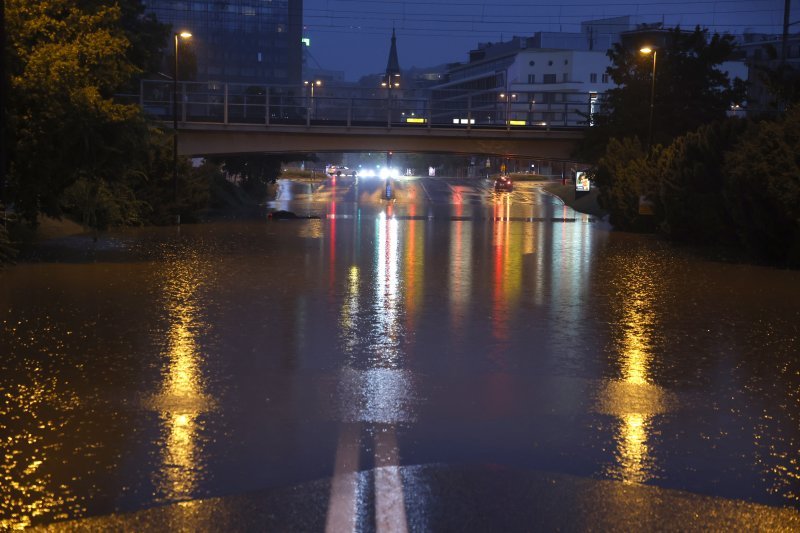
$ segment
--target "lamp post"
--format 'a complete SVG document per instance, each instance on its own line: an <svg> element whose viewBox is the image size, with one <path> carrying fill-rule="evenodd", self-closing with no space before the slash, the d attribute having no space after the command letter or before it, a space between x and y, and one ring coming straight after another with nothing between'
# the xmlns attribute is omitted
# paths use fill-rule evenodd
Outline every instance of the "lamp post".
<svg viewBox="0 0 800 533"><path fill-rule="evenodd" d="M652 53L653 62L652 63L651 89L650 100L649 120L648 127L648 140L647 145L648 153L652 143L652 133L653 127L654 107L655 89L656 77L657 51L654 47L646 46L640 49L640 53L647 55Z"/></svg>
<svg viewBox="0 0 800 533"><path fill-rule="evenodd" d="M391 125L392 94L392 90L395 88L399 88L400 84L400 73L387 73L385 80L381 82L381 86L388 89L387 94L387 101L388 121Z"/></svg>
<svg viewBox="0 0 800 533"><path fill-rule="evenodd" d="M304 81L304 85L307 87L310 87L309 113L310 117L312 112L314 108L314 91L315 87L322 87L322 80L314 80L312 81Z"/></svg>
<svg viewBox="0 0 800 533"><path fill-rule="evenodd" d="M505 101L505 121L506 125L510 124L509 118L510 112L510 101L517 99L517 94L513 93L508 94L506 93L500 93L500 97L501 101Z"/></svg>
<svg viewBox="0 0 800 533"><path fill-rule="evenodd" d="M173 200L177 202L177 197L178 181L177 177L178 173L177 166L178 136L178 107L177 103L178 71L178 60L179 38L188 39L193 35L186 31L174 34L174 55L173 90Z"/></svg>

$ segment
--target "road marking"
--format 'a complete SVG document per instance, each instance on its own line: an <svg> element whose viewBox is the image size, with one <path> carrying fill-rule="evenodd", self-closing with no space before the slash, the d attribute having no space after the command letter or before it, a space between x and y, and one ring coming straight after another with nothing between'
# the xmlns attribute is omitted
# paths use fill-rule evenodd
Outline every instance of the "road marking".
<svg viewBox="0 0 800 533"><path fill-rule="evenodd" d="M361 425L351 423L342 425L336 453L333 478L331 482L331 492L328 506L325 529L326 533L355 532L358 507L358 477L360 438Z"/></svg>
<svg viewBox="0 0 800 533"><path fill-rule="evenodd" d="M402 479L400 473L398 447L395 426L390 426L379 429L375 437L375 460L376 468L374 474L376 524L378 533L408 533L408 525L405 507Z"/></svg>

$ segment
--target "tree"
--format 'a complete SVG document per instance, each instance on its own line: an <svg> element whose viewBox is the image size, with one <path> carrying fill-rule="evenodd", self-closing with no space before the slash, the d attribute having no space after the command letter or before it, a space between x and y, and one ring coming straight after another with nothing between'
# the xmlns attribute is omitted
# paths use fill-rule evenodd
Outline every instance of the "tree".
<svg viewBox="0 0 800 533"><path fill-rule="evenodd" d="M768 63L754 65L757 75L771 98L766 104L769 108L762 110L766 115L774 117L782 113L791 105L800 103L800 70L789 63L781 61L778 57L778 53L774 46L771 45L764 47L768 58Z"/></svg>
<svg viewBox="0 0 800 533"><path fill-rule="evenodd" d="M164 27L151 18L143 17L141 0L128 0L111 5L101 0L45 0L37 2L9 0L6 5L10 83L9 95L10 157L9 193L18 213L31 224L35 224L39 213L55 216L62 215L64 192L75 183L81 183L84 192L100 195L89 203L104 197L103 190L121 190L115 184L140 174L148 152L148 129L137 106L117 102L114 94L153 61L159 50L157 40L163 40ZM137 39L133 45L128 36Z"/></svg>
<svg viewBox="0 0 800 533"><path fill-rule="evenodd" d="M726 187L726 176L723 170L724 158L745 131L746 122L736 119L728 119L703 126L678 138L660 153L658 164L658 197L660 208L660 231L676 240L706 243L734 242L736 237L729 229L733 223L725 207L724 194Z"/></svg>
<svg viewBox="0 0 800 533"><path fill-rule="evenodd" d="M640 142L637 138L626 138L619 140L612 138L607 145L606 152L592 171L592 178L600 190L598 200L601 207L609 213L609 221L615 228L638 231L652 229L652 217L639 214L640 198L644 197L652 199L656 198L656 171L648 161Z"/></svg>
<svg viewBox="0 0 800 533"><path fill-rule="evenodd" d="M696 27L693 32L686 32L677 27L668 31L665 47L658 49L653 122L653 144L668 144L676 137L707 123L724 118L732 102L741 102L744 96L744 82L729 79L718 67L732 56L735 46L733 36L715 34L709 38L707 30ZM592 117L595 125L589 130L581 152L589 159L594 161L602 153L609 139L635 136L643 140L647 138L653 60L651 56L644 56L637 50L630 50L617 43L606 53L613 64L606 70L617 86L607 92L600 112Z"/></svg>
<svg viewBox="0 0 800 533"><path fill-rule="evenodd" d="M782 120L753 125L747 135L743 135L733 149L727 154L724 170L729 182L724 195L725 203L735 224L736 231L744 244L757 257L795 267L800 267L800 158L800 104L789 109Z"/></svg>

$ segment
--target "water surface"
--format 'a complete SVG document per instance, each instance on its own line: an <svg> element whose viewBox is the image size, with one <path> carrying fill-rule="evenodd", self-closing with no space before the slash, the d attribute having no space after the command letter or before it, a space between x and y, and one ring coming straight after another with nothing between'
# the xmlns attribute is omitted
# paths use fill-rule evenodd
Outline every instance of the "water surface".
<svg viewBox="0 0 800 533"><path fill-rule="evenodd" d="M338 183L306 184L283 182L271 207L321 219L231 221L111 232L94 244L82 237L59 240L37 251L36 259L0 271L0 450L5 458L0 473L0 525L7 528L151 507L163 503L286 486L369 468L430 464L491 465L678 489L692 493L797 508L800 503L800 272L709 261L650 237L611 232L606 224L570 210L535 187L522 185L511 194L494 194L482 180L419 180L395 183L395 202L381 200L382 184L340 179ZM390 476L375 480L389 488L400 481Z"/></svg>

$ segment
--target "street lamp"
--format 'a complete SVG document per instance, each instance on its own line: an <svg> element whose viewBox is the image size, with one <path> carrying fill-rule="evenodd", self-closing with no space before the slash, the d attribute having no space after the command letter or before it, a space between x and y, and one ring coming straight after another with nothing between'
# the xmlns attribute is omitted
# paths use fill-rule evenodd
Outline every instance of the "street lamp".
<svg viewBox="0 0 800 533"><path fill-rule="evenodd" d="M177 98L178 76L178 60L179 38L188 39L193 35L186 31L174 34L174 55L173 90L173 200L177 202L177 194L178 184L177 173L178 131L178 113Z"/></svg>
<svg viewBox="0 0 800 533"><path fill-rule="evenodd" d="M396 73L392 74L388 72L381 83L381 87L387 88L387 109L388 121L390 125L391 123L392 97L392 90L400 87L400 74Z"/></svg>
<svg viewBox="0 0 800 533"><path fill-rule="evenodd" d="M505 119L506 125L510 124L509 119L510 109L509 109L511 101L517 99L517 94L513 93L509 94L504 93L500 93L500 97L501 101L505 101Z"/></svg>
<svg viewBox="0 0 800 533"><path fill-rule="evenodd" d="M648 136L647 149L650 149L652 142L653 119L654 113L654 103L655 91L656 75L657 55L657 51L654 47L646 46L640 49L640 53L647 55L652 53L653 62L652 67L650 106L648 130Z"/></svg>
<svg viewBox="0 0 800 533"><path fill-rule="evenodd" d="M304 85L307 87L310 87L309 113L310 114L313 109L314 105L314 91L315 87L322 87L322 80L314 80L312 81L304 81Z"/></svg>

